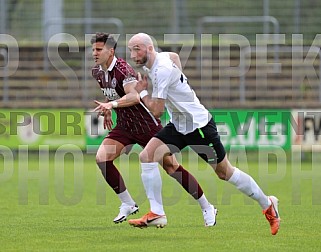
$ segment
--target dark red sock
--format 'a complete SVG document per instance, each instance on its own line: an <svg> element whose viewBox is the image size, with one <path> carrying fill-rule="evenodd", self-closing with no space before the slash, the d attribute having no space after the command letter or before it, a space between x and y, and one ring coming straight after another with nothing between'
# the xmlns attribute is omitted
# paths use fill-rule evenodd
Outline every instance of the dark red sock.
<svg viewBox="0 0 321 252"><path fill-rule="evenodd" d="M197 181L192 174L191 174L180 165L176 171L172 174L171 173L171 177L175 178L183 187L187 192L197 200L198 199L203 195L203 191Z"/></svg>
<svg viewBox="0 0 321 252"><path fill-rule="evenodd" d="M109 185L115 192L117 194L124 192L126 189L126 185L125 187L124 181L121 175L116 167L114 166L113 161L107 161L103 162L97 163L106 181Z"/></svg>

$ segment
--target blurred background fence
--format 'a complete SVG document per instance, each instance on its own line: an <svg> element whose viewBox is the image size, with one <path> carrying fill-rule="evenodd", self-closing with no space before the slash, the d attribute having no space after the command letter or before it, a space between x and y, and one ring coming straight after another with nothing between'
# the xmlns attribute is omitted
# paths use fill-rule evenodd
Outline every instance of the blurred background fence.
<svg viewBox="0 0 321 252"><path fill-rule="evenodd" d="M9 35L17 41L19 48L17 56L13 56L8 53L7 36L0 36L0 106L10 108L93 107L93 99L103 99L97 84L91 78L90 67L92 66L90 45L86 43L89 34L101 31L120 34L118 56L127 57L125 44L126 34L145 32L153 36L157 41L161 50L173 50L181 53L184 68L192 86L203 102L209 108L318 108L321 104L321 90L320 79L321 67L319 54L321 42L318 36L321 18L321 0L286 0L282 1L270 0L257 1L253 0L225 1L167 0L144 1L138 0L112 0L108 1L88 0L0 0L0 34ZM257 34L284 34L284 40L271 42L276 44L268 47L268 52L262 51L257 45ZM244 37L250 44L243 47L238 45L227 45L219 44L219 34L238 34ZM164 42L164 34L179 34L178 38L184 38L183 34L189 34L188 39L190 44L186 51L181 44ZM293 34L302 34L302 44L293 41ZM47 42L54 38L61 44L52 48ZM210 42L200 47L201 38ZM13 66L7 61L16 62ZM270 65L264 61L265 56ZM17 66L16 70L9 69Z"/></svg>

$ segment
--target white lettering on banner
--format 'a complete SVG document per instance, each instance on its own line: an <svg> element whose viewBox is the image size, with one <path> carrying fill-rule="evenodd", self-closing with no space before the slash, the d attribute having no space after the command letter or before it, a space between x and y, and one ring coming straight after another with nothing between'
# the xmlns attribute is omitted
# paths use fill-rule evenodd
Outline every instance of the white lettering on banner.
<svg viewBox="0 0 321 252"><path fill-rule="evenodd" d="M286 137L282 132L284 126L280 123L275 123L275 125L272 125L270 131L271 135L269 134L263 133L265 134L259 134L258 144L259 146L266 145L282 146L286 144ZM278 134L273 134L274 132L278 132Z"/></svg>
<svg viewBox="0 0 321 252"><path fill-rule="evenodd" d="M217 125L219 133L222 132L221 137L222 142L226 145L243 145L249 147L266 146L273 145L278 146L282 146L286 144L287 136L282 133L283 128L282 123L274 123L267 127L266 126L269 122L266 118L262 118L259 123L256 118L250 118L245 122L241 123L236 130L236 136L230 133L234 131L231 129L231 125L225 124L219 124ZM246 129L246 132L243 130Z"/></svg>

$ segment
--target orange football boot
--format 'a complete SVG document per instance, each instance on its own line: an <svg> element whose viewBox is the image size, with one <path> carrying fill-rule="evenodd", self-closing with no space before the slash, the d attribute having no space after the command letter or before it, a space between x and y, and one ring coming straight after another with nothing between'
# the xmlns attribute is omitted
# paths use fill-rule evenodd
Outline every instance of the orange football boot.
<svg viewBox="0 0 321 252"><path fill-rule="evenodd" d="M158 228L162 228L167 225L167 220L166 215L159 215L154 213L150 211L151 212L149 212L140 218L138 219L132 219L128 221L129 224L135 227L144 228L151 226L155 226Z"/></svg>
<svg viewBox="0 0 321 252"><path fill-rule="evenodd" d="M277 198L273 196L269 196L269 200L271 201L271 204L267 209L263 210L263 213L270 224L271 233L272 235L276 235L279 229L280 223L280 219L281 221L278 211L278 200Z"/></svg>

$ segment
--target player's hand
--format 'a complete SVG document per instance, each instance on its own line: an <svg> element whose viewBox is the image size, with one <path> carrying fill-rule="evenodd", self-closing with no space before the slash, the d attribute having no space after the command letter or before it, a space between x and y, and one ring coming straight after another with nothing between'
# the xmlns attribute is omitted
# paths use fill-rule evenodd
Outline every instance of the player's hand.
<svg viewBox="0 0 321 252"><path fill-rule="evenodd" d="M113 123L112 118L112 112L111 110L107 110L106 114L105 112L104 115L104 123L103 125L105 130L107 128L108 130L112 130Z"/></svg>
<svg viewBox="0 0 321 252"><path fill-rule="evenodd" d="M112 128L113 123L112 118L112 114L111 109L108 109L110 105L109 103L102 103L95 100L95 102L98 106L93 110L96 112L98 112L97 117L102 116L104 116L104 120L103 125L104 129L106 129L111 130Z"/></svg>
<svg viewBox="0 0 321 252"><path fill-rule="evenodd" d="M97 116L104 116L104 129L106 129L111 130L112 128L113 123L111 114L112 116L111 108L112 110L112 105L110 102L104 103L100 102L95 100L94 102L98 105L94 110L96 112L98 112Z"/></svg>
<svg viewBox="0 0 321 252"><path fill-rule="evenodd" d="M96 100L93 101L98 105L94 110L95 112L99 112L101 114L105 114L106 111L107 113L107 111L112 109L112 104L109 102L106 103L100 102Z"/></svg>
<svg viewBox="0 0 321 252"><path fill-rule="evenodd" d="M138 81L135 88L138 93L139 93L144 90L147 90L148 86L148 80L147 75L143 75L143 77L140 72L138 72L137 77L138 77Z"/></svg>

